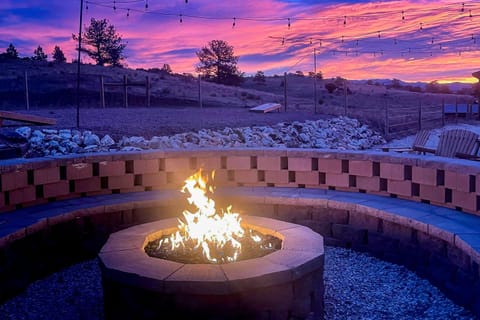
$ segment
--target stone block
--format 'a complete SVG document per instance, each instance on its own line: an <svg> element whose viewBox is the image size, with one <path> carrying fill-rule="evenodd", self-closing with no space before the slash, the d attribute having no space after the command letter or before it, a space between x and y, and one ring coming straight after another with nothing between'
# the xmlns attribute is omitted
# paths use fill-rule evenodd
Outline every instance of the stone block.
<svg viewBox="0 0 480 320"><path fill-rule="evenodd" d="M36 199L36 190L35 186L27 186L27 187L14 190L10 191L10 197L9 195L11 205L22 204L33 201Z"/></svg>
<svg viewBox="0 0 480 320"><path fill-rule="evenodd" d="M26 187L28 184L27 172L25 171L15 171L13 172L5 173L1 174L2 191L8 191Z"/></svg>
<svg viewBox="0 0 480 320"><path fill-rule="evenodd" d="M370 191L379 191L380 187L380 178L378 177L371 177L357 176L356 179L356 187L363 190Z"/></svg>
<svg viewBox="0 0 480 320"><path fill-rule="evenodd" d="M273 171L280 170L281 168L281 158L279 157L274 157L260 156L258 157L257 158L257 169L260 170L266 170Z"/></svg>
<svg viewBox="0 0 480 320"><path fill-rule="evenodd" d="M437 182L437 170L434 168L427 168L414 166L413 168L412 166L412 182L426 185L435 186L436 186Z"/></svg>
<svg viewBox="0 0 480 320"><path fill-rule="evenodd" d="M159 172L159 163L158 159L147 159L145 160L143 159L133 160L133 173L136 174L155 173Z"/></svg>
<svg viewBox="0 0 480 320"><path fill-rule="evenodd" d="M46 184L43 187L44 198L48 198L61 196L68 195L69 193L69 182L64 180L58 182Z"/></svg>
<svg viewBox="0 0 480 320"><path fill-rule="evenodd" d="M379 227L380 219L372 216L357 212L350 212L349 219L349 224L355 228L360 229L365 229L373 232L377 232Z"/></svg>
<svg viewBox="0 0 480 320"><path fill-rule="evenodd" d="M438 255L446 255L446 242L443 240L435 238L423 232L419 231L417 231L417 236L418 244L421 248L429 251Z"/></svg>
<svg viewBox="0 0 480 320"><path fill-rule="evenodd" d="M56 182L60 180L60 171L59 167L55 167L51 168L45 168L34 170L33 174L34 176L34 184L37 185L51 183Z"/></svg>
<svg viewBox="0 0 480 320"><path fill-rule="evenodd" d="M458 191L456 190L452 190L452 204L457 207L459 207L472 212L477 210L477 194L475 193L471 193Z"/></svg>
<svg viewBox="0 0 480 320"><path fill-rule="evenodd" d="M308 171L296 171L295 174L295 181L297 184L312 185L318 185L319 183L319 173L315 171L316 172Z"/></svg>
<svg viewBox="0 0 480 320"><path fill-rule="evenodd" d="M289 175L287 170L282 170L274 171L266 170L265 173L265 181L266 183L283 184L287 184L289 181Z"/></svg>
<svg viewBox="0 0 480 320"><path fill-rule="evenodd" d="M100 191L101 187L100 178L98 177L91 177L93 178L84 179L74 180L74 186L75 192L81 193L84 192L91 192Z"/></svg>
<svg viewBox="0 0 480 320"><path fill-rule="evenodd" d="M328 172L326 175L326 185L336 187L349 187L349 174L341 174L332 173Z"/></svg>
<svg viewBox="0 0 480 320"><path fill-rule="evenodd" d="M350 160L349 163L349 173L353 175L364 177L373 177L373 162L368 160L363 161L357 160Z"/></svg>
<svg viewBox="0 0 480 320"><path fill-rule="evenodd" d="M445 184L444 182L445 187L454 190L465 192L469 192L470 190L470 175L449 171L445 171Z"/></svg>
<svg viewBox="0 0 480 320"><path fill-rule="evenodd" d="M301 172L302 171L311 171L312 164L312 160L310 157L306 158L289 157L288 160L288 170Z"/></svg>
<svg viewBox="0 0 480 320"><path fill-rule="evenodd" d="M166 158L165 161L165 171L170 172L175 172L180 171L187 172L191 172L193 173L190 167L190 159L188 158ZM184 177L184 179L188 177L189 175Z"/></svg>
<svg viewBox="0 0 480 320"><path fill-rule="evenodd" d="M321 172L326 172L328 176L328 174L341 174L342 172L342 160L340 159L331 159L319 158L318 161L318 170Z"/></svg>
<svg viewBox="0 0 480 320"><path fill-rule="evenodd" d="M250 156L228 156L226 160L226 163L227 169L241 169L246 170L250 169L251 163L250 158L251 160Z"/></svg>
<svg viewBox="0 0 480 320"><path fill-rule="evenodd" d="M143 186L148 187L161 187L166 185L166 173L164 172L160 172L156 173L144 174L141 176L142 184Z"/></svg>
<svg viewBox="0 0 480 320"><path fill-rule="evenodd" d="M399 240L395 239L392 239L389 235L385 234L381 234L377 232L370 232L369 230L367 237L368 245L369 249L374 255L382 257L385 256L385 253L392 254L398 252L398 248Z"/></svg>
<svg viewBox="0 0 480 320"><path fill-rule="evenodd" d="M444 203L445 201L445 188L441 187L420 184L420 192L419 196L421 199L428 200L433 201L431 202Z"/></svg>
<svg viewBox="0 0 480 320"><path fill-rule="evenodd" d="M235 170L235 181L239 183L254 183L258 182L258 173L256 169L250 169L246 170Z"/></svg>
<svg viewBox="0 0 480 320"><path fill-rule="evenodd" d="M405 180L395 180L389 179L387 183L387 192L388 192L392 194L408 197L412 196L412 185L411 181Z"/></svg>
<svg viewBox="0 0 480 320"><path fill-rule="evenodd" d="M382 178L394 180L404 180L404 167L406 167L402 164L391 163L387 163L381 162L380 165L380 177Z"/></svg>
<svg viewBox="0 0 480 320"><path fill-rule="evenodd" d="M126 173L126 168L125 161L103 161L99 162L99 175L100 177L113 176L118 176L122 175Z"/></svg>
<svg viewBox="0 0 480 320"><path fill-rule="evenodd" d="M332 234L334 238L348 242L353 243L366 243L366 230L350 226L351 225L336 224L332 224Z"/></svg>
<svg viewBox="0 0 480 320"><path fill-rule="evenodd" d="M384 235L387 235L392 238L398 239L404 242L408 242L412 240L412 229L408 227L395 223L384 220L383 220L382 224L383 232Z"/></svg>
<svg viewBox="0 0 480 320"><path fill-rule="evenodd" d="M108 188L111 189L119 189L130 188L134 186L134 175L132 174L123 174L125 175L117 176L110 176L108 179Z"/></svg>
<svg viewBox="0 0 480 320"><path fill-rule="evenodd" d="M66 176L67 180L71 180L86 179L92 177L93 173L92 168L92 164L90 163L73 163L75 164L70 164L66 166Z"/></svg>
<svg viewBox="0 0 480 320"><path fill-rule="evenodd" d="M348 224L349 218L349 214L350 214L348 210L337 209L331 208L323 208L316 206L312 208L312 219L316 220L323 223L331 223L344 224Z"/></svg>
<svg viewBox="0 0 480 320"><path fill-rule="evenodd" d="M197 158L197 167L208 171L217 170L221 168L221 158L219 157L200 157L202 158Z"/></svg>

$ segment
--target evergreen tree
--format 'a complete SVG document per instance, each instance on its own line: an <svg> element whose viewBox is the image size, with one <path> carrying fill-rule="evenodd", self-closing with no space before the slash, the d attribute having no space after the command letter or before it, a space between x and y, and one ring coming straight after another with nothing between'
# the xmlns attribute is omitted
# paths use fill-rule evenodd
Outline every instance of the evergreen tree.
<svg viewBox="0 0 480 320"><path fill-rule="evenodd" d="M52 54L53 60L56 63L64 63L66 62L66 58L63 52L60 48L59 46L55 46Z"/></svg>
<svg viewBox="0 0 480 320"><path fill-rule="evenodd" d="M32 60L37 61L46 61L47 59L47 55L43 52L43 48L40 46L38 46L34 51L34 56L32 56Z"/></svg>

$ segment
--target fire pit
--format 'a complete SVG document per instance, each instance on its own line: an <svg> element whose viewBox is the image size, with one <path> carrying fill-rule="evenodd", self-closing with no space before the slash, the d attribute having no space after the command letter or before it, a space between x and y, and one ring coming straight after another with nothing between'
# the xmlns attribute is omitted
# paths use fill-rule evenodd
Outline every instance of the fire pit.
<svg viewBox="0 0 480 320"><path fill-rule="evenodd" d="M100 252L106 318L158 319L168 316L177 319L279 319L304 318L312 313L319 317L323 316L323 261L324 257L323 238L307 227L262 217L246 216L242 218L228 209L220 214L215 213L213 200L204 197L209 189L207 182L201 179L201 173L197 173L193 183L185 182L190 195L189 202L198 208L197 212L184 211L184 219L179 221L173 218L135 226L112 234ZM198 248L204 259L199 263L180 262L151 256L146 252L156 240L160 248L164 239L172 250L184 247ZM251 237L252 235L281 240L280 249L262 256L239 261L242 237ZM215 225L224 217L229 227L218 229L202 220L208 215ZM223 249L222 243L228 246L228 250ZM201 227L202 233L198 233L197 227ZM193 234L187 233L190 228ZM200 198L192 200L200 194Z"/></svg>

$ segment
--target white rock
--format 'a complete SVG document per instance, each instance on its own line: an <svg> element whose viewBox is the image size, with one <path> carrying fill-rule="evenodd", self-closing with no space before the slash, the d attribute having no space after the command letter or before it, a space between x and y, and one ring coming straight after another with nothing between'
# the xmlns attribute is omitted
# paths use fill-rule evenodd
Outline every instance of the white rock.
<svg viewBox="0 0 480 320"><path fill-rule="evenodd" d="M115 143L115 142L108 134L106 135L100 140L100 144L103 146L105 146L109 147L116 144Z"/></svg>
<svg viewBox="0 0 480 320"><path fill-rule="evenodd" d="M84 145L89 146L96 146L100 145L100 140L98 136L95 134L92 133L88 134L84 134L83 141Z"/></svg>
<svg viewBox="0 0 480 320"><path fill-rule="evenodd" d="M25 127L20 127L15 130L16 133L25 138L28 139L31 137L32 133L32 129L30 127L24 126Z"/></svg>

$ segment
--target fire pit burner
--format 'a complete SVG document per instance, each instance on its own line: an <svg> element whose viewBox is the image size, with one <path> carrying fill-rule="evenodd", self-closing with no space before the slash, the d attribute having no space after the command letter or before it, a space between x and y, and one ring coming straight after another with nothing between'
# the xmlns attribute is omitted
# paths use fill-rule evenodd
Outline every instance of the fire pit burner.
<svg viewBox="0 0 480 320"><path fill-rule="evenodd" d="M304 318L313 313L321 318L323 314L323 264L324 258L323 237L306 227L269 218L245 216L242 221L244 227L282 239L282 249L262 257L225 264L186 264L150 257L144 251L145 245L150 241L175 232L177 225L177 219L167 219L132 227L112 234L99 255L101 262L105 304L105 315L107 319L131 318L138 319L154 319L168 317L179 319L277 319Z"/></svg>

